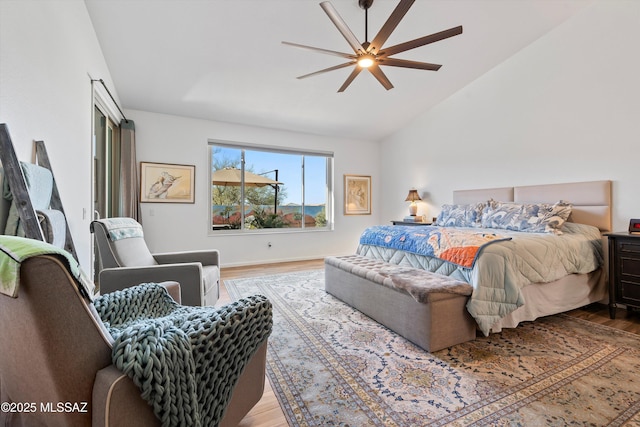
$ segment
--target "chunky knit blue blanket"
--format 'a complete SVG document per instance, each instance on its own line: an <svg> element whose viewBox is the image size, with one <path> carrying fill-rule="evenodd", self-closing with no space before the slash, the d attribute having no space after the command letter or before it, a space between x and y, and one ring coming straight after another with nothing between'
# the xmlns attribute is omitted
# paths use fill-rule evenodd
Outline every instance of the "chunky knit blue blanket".
<svg viewBox="0 0 640 427"><path fill-rule="evenodd" d="M244 298L222 307L188 307L177 304L162 286L155 284L143 284L99 297L93 302L101 318L114 338L112 357L114 365L127 374L142 391L141 395L152 407L163 426L217 426L222 418L237 380L248 361L258 348L270 335L272 327L272 307L267 298L261 295Z"/></svg>

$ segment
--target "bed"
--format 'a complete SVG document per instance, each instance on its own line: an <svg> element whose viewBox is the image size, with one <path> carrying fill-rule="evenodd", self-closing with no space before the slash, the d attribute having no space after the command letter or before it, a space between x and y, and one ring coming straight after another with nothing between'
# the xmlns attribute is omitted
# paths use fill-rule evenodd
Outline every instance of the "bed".
<svg viewBox="0 0 640 427"><path fill-rule="evenodd" d="M496 226L491 222L474 224L474 227L391 226L393 234L403 234L402 239L411 234L425 234L429 232L454 232L458 229L499 237L496 241L479 248L471 265L462 265L434 255L422 255L413 250L386 246L378 241L364 238L374 231L384 234L385 230L364 230L356 254L400 265L405 265L447 275L470 283L474 289L466 307L478 324L478 329L486 335L516 326L522 321L532 321L539 317L560 313L603 300L606 296L606 258L603 254L606 242L601 233L611 231L611 181L591 181L585 182L453 191L453 205L442 206L470 206L492 202L502 202L501 206L543 204L556 205L570 202L570 216L552 232L523 232L516 227L515 231L502 227L486 229L487 225ZM576 247L577 252L565 256L555 248L556 242ZM541 244L547 249L539 250Z"/></svg>

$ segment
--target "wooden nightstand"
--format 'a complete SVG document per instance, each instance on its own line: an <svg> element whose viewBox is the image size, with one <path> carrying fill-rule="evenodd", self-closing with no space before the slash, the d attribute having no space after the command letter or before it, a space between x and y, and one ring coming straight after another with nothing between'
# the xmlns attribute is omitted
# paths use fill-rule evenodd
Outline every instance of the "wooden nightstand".
<svg viewBox="0 0 640 427"><path fill-rule="evenodd" d="M609 245L609 311L611 319L615 319L616 305L618 303L624 304L629 308L640 308L640 235L625 233L612 233L604 234L608 237Z"/></svg>
<svg viewBox="0 0 640 427"><path fill-rule="evenodd" d="M393 225L399 225L418 226L423 226L432 225L432 223L430 222L414 222L398 220L393 220L395 221L391 221Z"/></svg>

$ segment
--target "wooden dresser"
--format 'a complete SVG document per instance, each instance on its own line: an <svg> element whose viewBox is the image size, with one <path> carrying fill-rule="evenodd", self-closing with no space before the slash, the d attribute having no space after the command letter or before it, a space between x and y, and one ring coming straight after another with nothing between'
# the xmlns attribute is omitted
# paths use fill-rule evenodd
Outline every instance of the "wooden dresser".
<svg viewBox="0 0 640 427"><path fill-rule="evenodd" d="M630 308L640 308L640 235L627 233L606 233L609 241L609 313L611 319L615 319L615 309L617 304L623 304Z"/></svg>

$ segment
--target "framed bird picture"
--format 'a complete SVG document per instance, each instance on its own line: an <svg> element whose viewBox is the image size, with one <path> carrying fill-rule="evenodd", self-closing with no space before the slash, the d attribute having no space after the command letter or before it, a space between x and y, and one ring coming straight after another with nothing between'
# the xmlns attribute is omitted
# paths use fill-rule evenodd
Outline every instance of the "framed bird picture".
<svg viewBox="0 0 640 427"><path fill-rule="evenodd" d="M168 164L162 163L140 162L140 202L161 203L195 203L195 165Z"/></svg>

